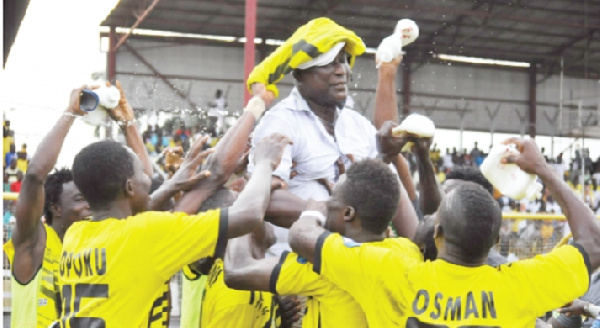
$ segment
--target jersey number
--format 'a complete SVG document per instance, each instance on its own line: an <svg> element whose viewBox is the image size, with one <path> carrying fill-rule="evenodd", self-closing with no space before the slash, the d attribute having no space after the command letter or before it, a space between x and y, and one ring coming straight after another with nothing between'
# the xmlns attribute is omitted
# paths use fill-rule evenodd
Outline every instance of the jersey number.
<svg viewBox="0 0 600 328"><path fill-rule="evenodd" d="M72 285L64 285L62 289L62 295L64 307L64 314L61 321L61 327L67 327L66 323L68 322L70 328L106 328L106 323L102 318L92 317L74 317L78 314L80 306L80 302L82 298L108 298L108 284L78 284L74 286L74 294ZM74 298L72 310L71 305Z"/></svg>

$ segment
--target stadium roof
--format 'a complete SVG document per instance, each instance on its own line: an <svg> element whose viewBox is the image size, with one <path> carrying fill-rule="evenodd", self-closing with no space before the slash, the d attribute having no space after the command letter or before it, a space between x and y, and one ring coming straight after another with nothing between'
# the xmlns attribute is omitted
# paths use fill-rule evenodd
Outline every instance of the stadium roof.
<svg viewBox="0 0 600 328"><path fill-rule="evenodd" d="M377 47L382 38L390 34L399 18L409 18L415 20L420 28L420 36L409 52L410 62L422 62L435 61L434 54L444 54L538 63L538 73L550 75L559 73L562 55L566 74L579 77L600 78L600 1L596 0L419 0L258 0L256 38L284 40L294 32L297 27L316 17L325 16L354 31L362 38L368 47ZM137 28L145 29L210 35L244 37L244 0L163 0L158 3ZM150 4L151 0L121 0L102 24L103 26L130 27Z"/></svg>

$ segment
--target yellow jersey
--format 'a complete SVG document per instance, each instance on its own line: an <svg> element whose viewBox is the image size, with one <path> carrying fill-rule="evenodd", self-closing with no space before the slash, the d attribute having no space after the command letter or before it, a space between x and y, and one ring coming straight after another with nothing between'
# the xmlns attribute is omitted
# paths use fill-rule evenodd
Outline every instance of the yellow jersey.
<svg viewBox="0 0 600 328"><path fill-rule="evenodd" d="M295 254L286 251L282 253L280 261L273 270L270 280L271 293L283 295L298 295L307 297L307 311L302 320L302 328L332 327L363 328L367 326L364 313L352 296L312 271L312 265L305 259Z"/></svg>
<svg viewBox="0 0 600 328"><path fill-rule="evenodd" d="M201 328L269 328L271 325L271 308L272 296L270 293L258 291L243 291L231 289L226 286L223 279L223 261L219 257L215 261L208 276L202 301L201 322Z"/></svg>
<svg viewBox="0 0 600 328"><path fill-rule="evenodd" d="M100 326L109 327L145 327L154 326L153 322L160 320L164 317L162 310L156 309L164 303L165 293L164 286L171 276L189 263L217 252L223 252L227 241L227 210L216 210L189 216L184 213L154 212L145 212L123 220L113 219L106 219L102 221L83 221L74 223L66 233L60 261L59 281L61 286L62 308L60 326L68 328ZM162 297L161 301L155 301Z"/></svg>
<svg viewBox="0 0 600 328"><path fill-rule="evenodd" d="M59 265L58 265L62 247L62 244L55 230L44 224L46 235L46 245L42 264L33 278L28 282L22 284L15 279L14 274L11 274L11 294L12 302L11 327L29 327L46 328L53 322L57 320L60 309L60 302L58 282ZM11 239L3 247L11 266L14 262L15 249Z"/></svg>
<svg viewBox="0 0 600 328"><path fill-rule="evenodd" d="M547 254L530 259L493 267L486 265L475 267L458 266L442 260L422 262L408 258L402 253L357 243L337 235L325 233L320 237L314 261L314 270L349 293L359 302L365 313L370 327L462 327L467 326L490 327L533 327L537 317L552 309L562 306L585 293L588 289L590 268L589 259L583 248L578 245L560 247Z"/></svg>

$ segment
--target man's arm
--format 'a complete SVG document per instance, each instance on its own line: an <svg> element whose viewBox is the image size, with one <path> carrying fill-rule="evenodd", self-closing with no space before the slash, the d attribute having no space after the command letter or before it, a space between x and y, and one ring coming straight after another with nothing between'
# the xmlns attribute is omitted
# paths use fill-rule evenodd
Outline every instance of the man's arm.
<svg viewBox="0 0 600 328"><path fill-rule="evenodd" d="M252 231L263 219L269 202L271 190L271 175L273 170L279 165L283 151L290 141L287 137L279 134L273 134L259 142L255 150L254 163L255 161L255 169L247 185L232 206L228 210L229 219L228 226L228 238L235 238Z"/></svg>
<svg viewBox="0 0 600 328"><path fill-rule="evenodd" d="M307 201L302 199L288 191L279 189L281 190L275 190L271 193L269 205L268 205L265 216L265 220L277 226L285 228L290 228L294 222L298 219L302 212L306 209Z"/></svg>
<svg viewBox="0 0 600 328"><path fill-rule="evenodd" d="M306 216L302 216L291 226L289 233L289 243L291 248L294 252L307 259L309 262L314 263L315 251L319 242L323 244L322 236L326 236L325 232L327 232L319 223L318 219L316 217Z"/></svg>
<svg viewBox="0 0 600 328"><path fill-rule="evenodd" d="M279 261L279 258L267 258L259 260L254 259L251 250L252 237L250 233L241 237L231 240L228 244L227 251L224 260L224 280L226 285L232 289L245 290L249 290L270 291L270 280L271 274Z"/></svg>
<svg viewBox="0 0 600 328"><path fill-rule="evenodd" d="M117 79L116 86L120 93L120 99L117 107L116 107L110 111L111 117L114 120L121 123L121 129L125 136L127 145L129 147L137 154L143 165L144 171L145 174L152 178L153 174L153 167L149 157L141 135L140 134L135 122L135 116L132 107L128 102L120 82ZM106 82L107 87L111 86L110 82Z"/></svg>
<svg viewBox="0 0 600 328"><path fill-rule="evenodd" d="M396 92L395 81L399 65L402 60L402 56L399 56L390 62L381 64L378 70L378 81L375 98L374 122L377 129L381 128L384 122L389 121L398 122L398 117L397 96Z"/></svg>
<svg viewBox="0 0 600 328"><path fill-rule="evenodd" d="M414 138L414 152L418 159L418 167L420 191L419 204L424 216L425 215L430 215L437 211L443 197L443 194L436 178L434 168L430 158L429 150L431 145L432 138Z"/></svg>
<svg viewBox="0 0 600 328"><path fill-rule="evenodd" d="M16 226L14 230L12 239L15 247L15 259L13 271L18 281L25 282L30 280L35 274L43 258L43 250L39 253L41 242L45 247L45 240L40 219L43 215L44 197L43 183L55 165L65 138L76 116L80 116L86 114L79 107L79 99L81 91L90 87L84 86L71 92L69 104L63 115L58 120L52 129L41 142L32 158L23 182L16 206Z"/></svg>
<svg viewBox="0 0 600 328"><path fill-rule="evenodd" d="M204 168L211 172L211 177L203 181L192 190L184 194L177 205L180 210L187 212L197 212L203 202L227 181L229 177L234 171L240 159L244 154L247 142L256 122L258 112L265 109L264 100L261 104L261 98L253 98L246 107L243 115L239 118L234 126L228 130L224 137L218 143L216 152L210 156Z"/></svg>
<svg viewBox="0 0 600 328"><path fill-rule="evenodd" d="M575 243L581 245L589 257L590 273L600 266L600 228L596 218L589 208L578 198L563 180L546 161L534 141L517 138L512 138L504 142L506 144L512 143L518 146L520 154L516 156L509 156L503 159L503 163L515 163L524 171L531 174L537 174L542 180L559 204L567 219L570 228L572 232Z"/></svg>

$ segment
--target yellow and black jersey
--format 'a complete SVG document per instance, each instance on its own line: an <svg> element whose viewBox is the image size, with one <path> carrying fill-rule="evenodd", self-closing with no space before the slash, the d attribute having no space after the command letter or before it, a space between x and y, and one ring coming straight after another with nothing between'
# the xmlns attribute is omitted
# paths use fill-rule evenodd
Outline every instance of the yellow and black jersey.
<svg viewBox="0 0 600 328"><path fill-rule="evenodd" d="M272 296L269 292L251 291L243 291L231 289L226 286L223 279L223 261L219 257L215 261L208 276L202 301L201 322L201 328L221 327L230 328L267 328L271 327L271 309Z"/></svg>
<svg viewBox="0 0 600 328"><path fill-rule="evenodd" d="M15 279L14 274L11 269L11 293L12 301L11 326L16 327L28 327L47 328L50 324L58 319L60 308L60 303L58 279L59 269L58 265L62 248L62 244L54 229L44 224L44 228L46 232L46 245L42 264L33 278L28 282L20 282ZM12 267L14 262L15 250L11 239L5 244L3 248Z"/></svg>
<svg viewBox="0 0 600 328"><path fill-rule="evenodd" d="M346 292L317 274L313 272L312 265L305 259L294 253L286 252L282 253L280 261L273 270L270 280L270 288L272 293L282 295L298 295L307 297L307 311L302 322L302 328L336 327L361 328L367 327L364 313L352 296Z"/></svg>
<svg viewBox="0 0 600 328"><path fill-rule="evenodd" d="M214 210L190 216L183 213L147 212L122 220L108 219L101 221L82 221L73 224L65 235L63 249L59 264L59 279L61 287L62 309L60 326L69 328L82 327L154 327L154 322L160 322L164 316L164 304L169 295L165 293L165 283L173 275L187 264L225 249L227 240L227 210Z"/></svg>
<svg viewBox="0 0 600 328"><path fill-rule="evenodd" d="M580 245L560 247L547 254L530 259L493 267L486 265L475 267L458 266L441 260L423 262L409 258L401 252L354 242L338 235L325 232L318 240L313 270L352 295L364 310L370 327L405 327L534 327L536 318L547 311L561 306L584 294L588 288L590 268L588 255Z"/></svg>

